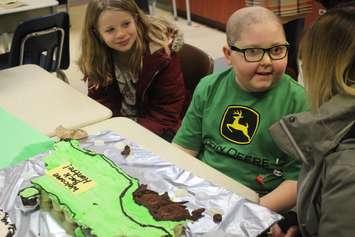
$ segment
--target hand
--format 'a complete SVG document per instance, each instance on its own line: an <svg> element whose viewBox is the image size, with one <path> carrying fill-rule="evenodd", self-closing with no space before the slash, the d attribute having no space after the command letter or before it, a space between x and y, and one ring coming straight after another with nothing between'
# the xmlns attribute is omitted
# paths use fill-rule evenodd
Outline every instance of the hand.
<svg viewBox="0 0 355 237"><path fill-rule="evenodd" d="M169 45L165 45L164 48L165 53L169 56L171 55L171 49L170 51Z"/></svg>
<svg viewBox="0 0 355 237"><path fill-rule="evenodd" d="M98 83L93 84L95 83L88 83L88 90L96 90L100 88L98 87L100 87Z"/></svg>
<svg viewBox="0 0 355 237"><path fill-rule="evenodd" d="M288 230L286 234L282 231L278 224L275 224L271 227L272 237L296 237L299 231L297 226L291 226Z"/></svg>

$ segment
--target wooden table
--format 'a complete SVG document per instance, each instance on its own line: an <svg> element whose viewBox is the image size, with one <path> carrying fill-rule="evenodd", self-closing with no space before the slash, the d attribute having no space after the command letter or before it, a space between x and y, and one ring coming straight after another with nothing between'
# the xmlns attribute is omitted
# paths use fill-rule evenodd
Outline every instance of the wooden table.
<svg viewBox="0 0 355 237"><path fill-rule="evenodd" d="M26 122L31 126L38 129L43 133L49 136L53 136L55 128L60 125L69 128L77 128L92 124L110 118L113 114L109 109L76 90L53 75L36 65L30 65L28 64L0 71L0 107L22 120Z"/></svg>
<svg viewBox="0 0 355 237"><path fill-rule="evenodd" d="M167 142L155 134L146 129L130 119L122 117L116 117L82 128L90 134L95 134L102 131L112 131L136 143L145 149L154 153L163 159L172 163L179 167L189 171L198 176L216 185L221 186L251 201L256 202L258 201L258 194L252 190L218 171L215 169L202 162L196 158L182 151L173 145Z"/></svg>

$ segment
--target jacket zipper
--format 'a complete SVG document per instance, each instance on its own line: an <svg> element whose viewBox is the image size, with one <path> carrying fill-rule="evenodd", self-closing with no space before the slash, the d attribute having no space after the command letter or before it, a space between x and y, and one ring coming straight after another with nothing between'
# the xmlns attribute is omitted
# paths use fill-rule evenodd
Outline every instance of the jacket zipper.
<svg viewBox="0 0 355 237"><path fill-rule="evenodd" d="M305 157L303 153L292 136L287 127L283 119L282 121L281 119L280 123L281 127L286 134L291 143L291 144L295 149L295 150L301 159L302 161L308 165L309 163Z"/></svg>
<svg viewBox="0 0 355 237"><path fill-rule="evenodd" d="M303 153L292 136L287 127L283 119L282 121L281 119L280 124L282 129L286 134L291 144L295 149L301 160L307 164L309 163L306 159ZM296 202L299 202L300 200L300 204L297 204L297 210L298 214L297 217L299 224L301 227L301 229L305 228L304 226L304 222L301 221L299 217L303 215L303 212L306 210L303 210L302 204L304 201L304 197L305 195L303 193L302 197L302 201L301 198L296 198L299 200ZM310 175L307 171L307 173L302 183L298 186L298 197L300 197L299 193L300 194L302 194L304 190L304 184L308 183L309 178L310 180Z"/></svg>
<svg viewBox="0 0 355 237"><path fill-rule="evenodd" d="M158 70L153 74L152 78L145 89L142 94L142 99L141 104L143 104L146 92L151 85L152 83L155 79L157 75L160 71Z"/></svg>

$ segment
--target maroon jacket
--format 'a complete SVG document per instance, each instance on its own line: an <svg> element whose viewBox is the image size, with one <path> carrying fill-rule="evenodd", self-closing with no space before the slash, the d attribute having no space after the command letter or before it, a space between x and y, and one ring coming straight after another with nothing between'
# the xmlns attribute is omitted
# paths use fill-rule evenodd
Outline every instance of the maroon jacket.
<svg viewBox="0 0 355 237"><path fill-rule="evenodd" d="M186 103L186 97L187 93L184 82L179 60L174 51L169 57L165 52L163 48L151 54L147 54L143 60L143 67L137 83L136 93L136 97L138 112L138 123L155 133L170 141L176 132L180 125ZM112 110L114 116L120 116L119 111L120 111L122 95L120 93L117 81L113 80L112 84L102 88L94 89L89 89L89 96Z"/></svg>

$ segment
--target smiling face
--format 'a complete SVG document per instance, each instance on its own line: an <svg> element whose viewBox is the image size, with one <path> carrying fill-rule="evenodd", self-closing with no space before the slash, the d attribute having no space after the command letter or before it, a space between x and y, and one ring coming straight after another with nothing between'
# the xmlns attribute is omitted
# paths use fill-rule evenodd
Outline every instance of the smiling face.
<svg viewBox="0 0 355 237"><path fill-rule="evenodd" d="M279 60L272 60L266 52L260 62L247 62L244 58L244 53L232 51L227 45L223 49L226 59L233 67L236 73L236 80L243 90L254 92L262 92L269 89L280 80L282 75L285 71L287 64L287 57ZM249 25L243 28L238 39L234 44L236 46L241 49L248 48L269 48L278 45L282 45L287 44L282 26L273 21L269 21L265 23L257 23Z"/></svg>
<svg viewBox="0 0 355 237"><path fill-rule="evenodd" d="M100 15L98 19L97 25L97 29L102 39L106 44L109 47L119 52L126 52L130 50L134 44L137 38L137 29L135 21L132 15L131 16L128 12L115 10L104 10Z"/></svg>

